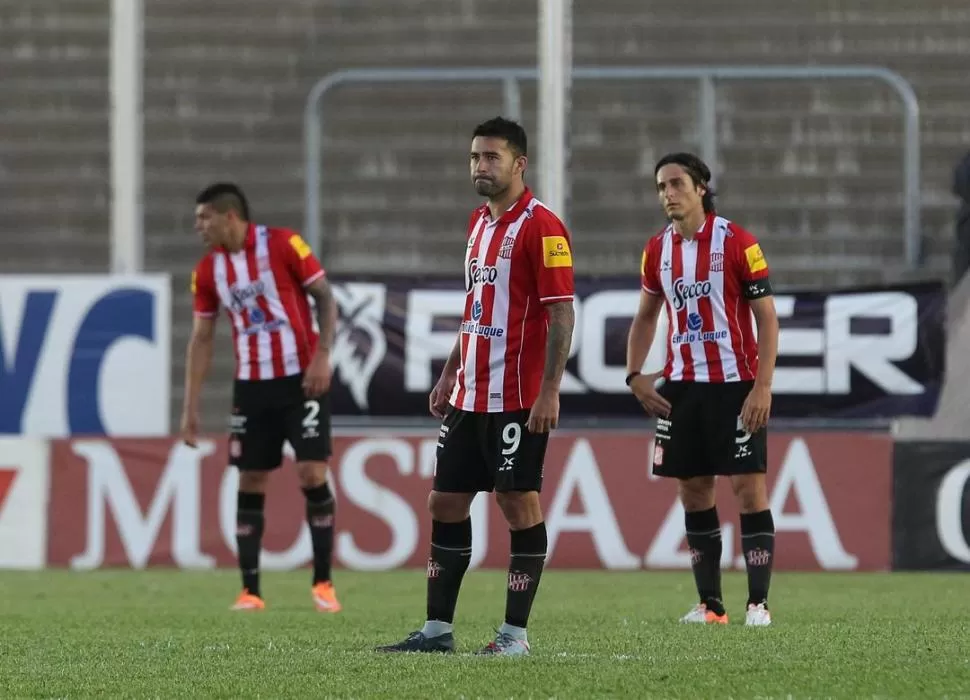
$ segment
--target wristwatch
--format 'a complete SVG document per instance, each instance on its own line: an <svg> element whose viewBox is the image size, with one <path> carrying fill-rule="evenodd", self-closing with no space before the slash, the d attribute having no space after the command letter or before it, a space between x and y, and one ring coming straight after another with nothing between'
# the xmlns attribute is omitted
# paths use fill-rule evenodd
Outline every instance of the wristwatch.
<svg viewBox="0 0 970 700"><path fill-rule="evenodd" d="M628 387L630 386L633 379L642 373L638 371L630 372L626 377L625 382Z"/></svg>

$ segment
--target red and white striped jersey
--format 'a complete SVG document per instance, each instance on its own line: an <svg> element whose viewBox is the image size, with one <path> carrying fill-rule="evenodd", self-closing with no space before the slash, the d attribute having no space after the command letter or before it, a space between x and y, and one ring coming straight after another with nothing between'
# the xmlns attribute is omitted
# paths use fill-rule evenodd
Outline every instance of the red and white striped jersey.
<svg viewBox="0 0 970 700"><path fill-rule="evenodd" d="M573 302L574 282L570 235L561 221L526 189L521 198L497 220L492 220L488 207L483 205L473 213L469 224L465 262L466 301L460 331L460 367L450 403L458 409L482 413L529 409L537 398L545 362L545 347L548 329L548 315L544 305L557 302Z"/></svg>
<svg viewBox="0 0 970 700"><path fill-rule="evenodd" d="M236 378L242 380L266 380L298 374L304 370L316 349L318 336L313 324L310 306L305 288L326 274L304 240L292 230L251 225L242 251L231 253L221 248L210 251L199 263L193 272L191 287L194 297L194 313L204 317L216 317L220 305L226 308L232 327L236 361Z"/></svg>
<svg viewBox="0 0 970 700"><path fill-rule="evenodd" d="M758 242L752 234L724 218L710 213L692 241L684 238L670 226L648 241L643 253L641 267L642 287L649 294L664 296L668 322L667 357L663 375L668 380L718 383L755 380L758 366L757 341L754 332L749 300L769 295L771 291L768 265Z"/></svg>

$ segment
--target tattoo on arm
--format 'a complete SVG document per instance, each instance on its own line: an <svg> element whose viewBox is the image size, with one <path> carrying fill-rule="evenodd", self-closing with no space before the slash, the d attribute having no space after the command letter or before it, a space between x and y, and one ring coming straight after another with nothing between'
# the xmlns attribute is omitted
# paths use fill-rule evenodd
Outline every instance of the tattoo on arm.
<svg viewBox="0 0 970 700"><path fill-rule="evenodd" d="M335 301L331 287L326 278L319 278L307 288L308 293L314 298L316 304L320 338L319 347L330 350L334 341L336 318Z"/></svg>
<svg viewBox="0 0 970 700"><path fill-rule="evenodd" d="M570 348L575 320L573 303L569 301L550 304L546 307L549 318L549 326L546 347L546 355L543 382L554 382L558 384L564 371Z"/></svg>

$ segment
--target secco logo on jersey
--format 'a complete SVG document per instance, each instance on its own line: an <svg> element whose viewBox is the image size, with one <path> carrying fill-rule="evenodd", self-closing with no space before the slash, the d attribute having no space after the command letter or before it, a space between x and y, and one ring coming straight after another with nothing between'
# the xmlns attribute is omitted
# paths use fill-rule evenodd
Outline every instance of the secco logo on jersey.
<svg viewBox="0 0 970 700"><path fill-rule="evenodd" d="M711 283L707 280L686 284L682 278L679 278L673 282L673 306L674 310L679 311L684 309L688 300L694 300L710 296L712 289Z"/></svg>
<svg viewBox="0 0 970 700"><path fill-rule="evenodd" d="M498 269L493 266L486 266L480 265L477 259L473 258L469 263L468 273L469 283L469 290L474 286L483 285L494 285L498 277Z"/></svg>
<svg viewBox="0 0 970 700"><path fill-rule="evenodd" d="M241 312L245 307L247 302L263 295L265 291L265 286L261 279L252 284L240 285L235 284L230 287L230 293L232 300L232 310L237 313Z"/></svg>

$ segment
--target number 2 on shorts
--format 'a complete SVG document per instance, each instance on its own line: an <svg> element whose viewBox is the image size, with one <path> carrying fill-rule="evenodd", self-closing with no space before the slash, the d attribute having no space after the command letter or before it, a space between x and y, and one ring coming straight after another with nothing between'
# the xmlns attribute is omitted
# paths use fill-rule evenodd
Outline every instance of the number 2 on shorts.
<svg viewBox="0 0 970 700"><path fill-rule="evenodd" d="M302 422L303 428L315 428L319 425L319 421L317 417L320 411L320 403L316 400L309 400L304 403L304 408L307 408L307 414Z"/></svg>

